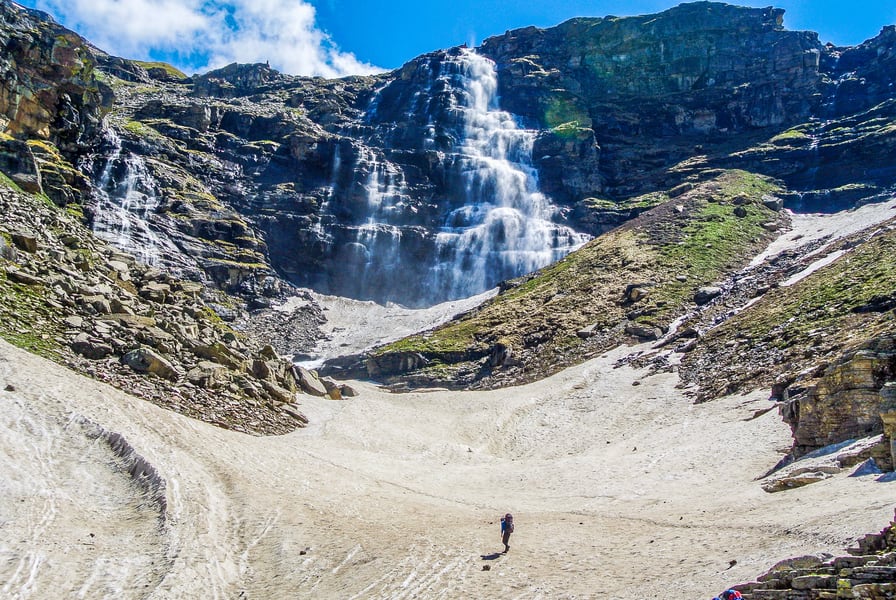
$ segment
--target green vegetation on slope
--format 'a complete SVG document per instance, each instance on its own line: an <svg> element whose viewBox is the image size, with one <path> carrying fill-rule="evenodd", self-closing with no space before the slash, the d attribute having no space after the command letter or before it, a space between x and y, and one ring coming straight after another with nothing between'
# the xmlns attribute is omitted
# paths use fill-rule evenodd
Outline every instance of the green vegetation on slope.
<svg viewBox="0 0 896 600"><path fill-rule="evenodd" d="M896 305L896 230L882 228L872 238L856 244L867 232L842 241L837 248L845 253L837 260L790 286L779 287L769 292L751 307L709 332L695 352L687 357L683 377L697 381L710 397L727 391L716 387L713 380L699 380L700 364L726 364L731 379L740 389L769 385L782 374L811 370L808 366L825 364L870 339L894 332L893 309ZM741 346L750 352L736 351Z"/></svg>
<svg viewBox="0 0 896 600"><path fill-rule="evenodd" d="M158 69L162 70L175 79L183 80L189 78L184 73L168 63L160 62L138 61L132 61L136 64L142 67L148 71L154 69Z"/></svg>
<svg viewBox="0 0 896 600"><path fill-rule="evenodd" d="M60 344L55 338L63 331L58 319L58 312L49 305L42 286L32 286L15 283L9 280L4 271L0 271L0 336L9 342L30 352L52 359L56 357ZM0 258L0 265L6 266L6 261Z"/></svg>
<svg viewBox="0 0 896 600"><path fill-rule="evenodd" d="M763 225L777 219L776 214L761 204L762 197L778 189L770 180L742 171L729 171L601 236L560 261L513 283L517 284L480 308L433 331L401 340L373 351L373 361L401 352L418 352L433 365L458 364L452 375L468 385L477 378L493 374L481 363L498 347L509 348L514 358L506 372L513 381L525 381L548 374L625 339L624 327L629 320L663 329L690 303L696 288L722 278L744 264L774 237ZM647 289L645 299L628 303L624 296L629 285ZM577 334L585 327L591 328L590 337ZM439 377L431 371L416 375Z"/></svg>

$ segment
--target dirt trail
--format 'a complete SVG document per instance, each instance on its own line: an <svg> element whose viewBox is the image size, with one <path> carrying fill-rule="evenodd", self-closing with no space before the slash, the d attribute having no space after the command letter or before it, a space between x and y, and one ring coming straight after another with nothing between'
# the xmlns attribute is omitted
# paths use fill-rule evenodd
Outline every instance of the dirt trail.
<svg viewBox="0 0 896 600"><path fill-rule="evenodd" d="M636 600L652 597L710 598L728 584L749 580L782 558L820 551L839 553L860 535L881 529L893 514L893 484L841 473L824 482L776 494L764 493L755 479L775 464L790 445L789 430L774 411L753 417L769 404L764 394L725 398L697 406L684 396L674 373L651 375L627 366L613 368L619 358L642 348L622 348L531 385L493 391L391 394L366 383L357 383L361 396L344 402L305 398L302 410L312 419L310 428L280 437L257 438L226 431L158 408L0 342L0 596L12 598L446 598L594 598ZM129 478L127 457L115 452L97 431L118 433L164 481L164 507ZM509 555L500 555L499 515L513 511L516 524ZM795 217L792 239L836 222L813 217ZM892 205L874 209L891 217Z"/></svg>

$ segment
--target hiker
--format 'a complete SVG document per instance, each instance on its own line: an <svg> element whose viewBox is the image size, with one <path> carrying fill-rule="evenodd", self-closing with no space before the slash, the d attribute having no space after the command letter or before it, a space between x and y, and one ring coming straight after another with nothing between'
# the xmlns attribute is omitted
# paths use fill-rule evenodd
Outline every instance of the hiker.
<svg viewBox="0 0 896 600"><path fill-rule="evenodd" d="M509 552L509 543L510 535L513 533L514 529L513 517L511 513L508 513L500 519L501 523L502 542L505 546L504 553Z"/></svg>
<svg viewBox="0 0 896 600"><path fill-rule="evenodd" d="M732 589L728 589L712 600L742 600L743 596L739 591Z"/></svg>

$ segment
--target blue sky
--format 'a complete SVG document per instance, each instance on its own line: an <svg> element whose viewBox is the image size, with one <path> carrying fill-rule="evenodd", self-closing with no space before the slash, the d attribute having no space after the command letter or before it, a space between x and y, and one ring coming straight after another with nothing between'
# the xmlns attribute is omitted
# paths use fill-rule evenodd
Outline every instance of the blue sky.
<svg viewBox="0 0 896 600"><path fill-rule="evenodd" d="M529 25L548 27L575 16L624 16L657 12L679 4L674 0L395 0L388 2L359 0L20 0L21 4L47 12L107 52L127 58L168 61L190 74L234 62L270 62L272 66L286 73L332 77L395 68L420 54L465 43L477 46L484 38ZM738 0L735 4L759 7L773 5L786 9L785 28L818 31L822 41L843 45L854 45L876 35L885 24L896 24L896 0Z"/></svg>

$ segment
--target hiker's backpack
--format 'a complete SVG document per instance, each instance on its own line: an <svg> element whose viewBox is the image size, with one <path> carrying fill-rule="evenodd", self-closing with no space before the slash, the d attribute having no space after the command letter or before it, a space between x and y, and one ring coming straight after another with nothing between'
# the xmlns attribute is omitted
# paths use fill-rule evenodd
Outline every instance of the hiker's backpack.
<svg viewBox="0 0 896 600"><path fill-rule="evenodd" d="M511 516L509 519L505 517L505 528L508 533L513 533L514 531L514 524L513 519Z"/></svg>

